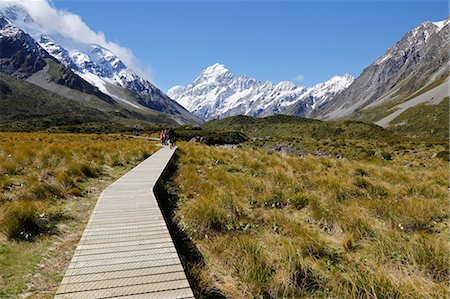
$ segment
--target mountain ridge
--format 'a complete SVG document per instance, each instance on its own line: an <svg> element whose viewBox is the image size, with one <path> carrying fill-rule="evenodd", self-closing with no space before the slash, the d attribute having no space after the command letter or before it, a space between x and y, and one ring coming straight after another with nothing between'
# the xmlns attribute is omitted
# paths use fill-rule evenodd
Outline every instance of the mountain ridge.
<svg viewBox="0 0 450 299"><path fill-rule="evenodd" d="M440 22L425 21L408 32L373 63L366 67L350 86L322 109L311 116L323 119L332 119L348 117L356 113L362 115L361 111L393 101L399 101L423 87L448 75L448 18Z"/></svg>
<svg viewBox="0 0 450 299"><path fill-rule="evenodd" d="M245 75L236 75L231 72L222 64L217 63L204 69L194 81L186 86L175 86L169 89L167 94L194 114L204 119L209 120L215 118L222 118L242 114L254 116L262 116L285 113L297 103L305 103L296 108L297 112L292 114L300 116L308 116L316 105L321 105L350 84L354 78L348 74L341 76L334 76L329 80L309 88L302 86L296 86L292 81L282 81L276 84L269 81L260 81Z"/></svg>
<svg viewBox="0 0 450 299"><path fill-rule="evenodd" d="M223 65L217 63L208 67L191 83L186 86L175 86L168 90L167 94L180 103L193 113L206 120L219 119L240 114L261 117L274 114L284 114L328 120L347 118L375 122L388 115L393 110L420 90L429 86L437 86L439 82L444 82L449 77L448 42L449 18L437 22L425 21L409 31L372 63L364 69L358 77L336 76L325 82L309 88L298 86L286 80L275 84L268 81L258 81L247 76L238 76L233 74ZM437 105L446 95L442 94L438 100L430 98L429 103Z"/></svg>
<svg viewBox="0 0 450 299"><path fill-rule="evenodd" d="M36 24L24 9L16 5L9 7L0 7L2 31L1 35L3 47L3 59L1 70L6 73L21 78L72 99L76 101L79 95L74 95L72 91L64 89L63 84L72 89L88 93L111 104L120 106L131 118L141 113L143 118L153 115L157 112L166 113L169 123L174 122L178 124L192 123L199 124L201 120L193 116L179 104L173 101L156 87L146 80L138 76L108 49L94 44L84 45L81 50L70 48L66 49L54 40L63 37L52 37ZM13 39L23 44L14 46ZM89 55L82 51L88 48L91 50ZM17 64L21 63L29 63L22 66ZM114 111L114 107L106 109ZM23 74L19 73L23 67ZM29 32L23 31L24 27Z"/></svg>

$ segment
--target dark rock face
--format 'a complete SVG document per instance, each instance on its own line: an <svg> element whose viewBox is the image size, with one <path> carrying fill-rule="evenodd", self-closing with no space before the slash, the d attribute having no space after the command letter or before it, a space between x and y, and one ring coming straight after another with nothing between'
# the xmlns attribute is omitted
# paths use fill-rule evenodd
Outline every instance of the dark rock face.
<svg viewBox="0 0 450 299"><path fill-rule="evenodd" d="M45 59L50 57L47 52L37 45L29 35L9 24L5 19L0 17L0 71L23 79L28 77L32 74L44 68L47 64Z"/></svg>
<svg viewBox="0 0 450 299"><path fill-rule="evenodd" d="M448 32L449 28L448 24L441 29L430 22L425 22L405 35L402 39L393 46L379 59L366 68L358 78L344 91L313 114L314 117L333 119L347 116L363 108L398 88L395 95L404 96L412 93L443 76L448 76Z"/></svg>

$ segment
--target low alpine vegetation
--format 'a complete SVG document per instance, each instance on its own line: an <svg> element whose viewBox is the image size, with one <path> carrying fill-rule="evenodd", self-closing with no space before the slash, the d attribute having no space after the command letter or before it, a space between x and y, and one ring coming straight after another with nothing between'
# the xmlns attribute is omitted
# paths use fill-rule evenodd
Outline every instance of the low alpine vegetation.
<svg viewBox="0 0 450 299"><path fill-rule="evenodd" d="M47 252L65 237L69 229L76 230L76 234L83 232L83 222L89 215L95 201L88 192L88 186L99 180L113 180L120 169L127 170L153 153L158 148L144 138L131 138L122 135L90 134L11 133L10 133L0 133L0 267L1 271L0 286L0 298L14 298L24 290L32 274L43 269L36 270L37 266ZM52 283L59 283L59 279L54 275ZM45 272L51 272L46 267Z"/></svg>
<svg viewBox="0 0 450 299"><path fill-rule="evenodd" d="M180 228L191 238L203 257L203 262L190 264L190 273L194 276L200 295L222 294L229 298L296 298L303 297L336 298L445 298L448 293L448 172L447 163L434 154L442 150L439 146L417 150L394 156L352 160L325 157L282 155L261 150L253 150L248 147L231 149L182 142L179 152L179 166L173 181L178 198L175 220Z"/></svg>

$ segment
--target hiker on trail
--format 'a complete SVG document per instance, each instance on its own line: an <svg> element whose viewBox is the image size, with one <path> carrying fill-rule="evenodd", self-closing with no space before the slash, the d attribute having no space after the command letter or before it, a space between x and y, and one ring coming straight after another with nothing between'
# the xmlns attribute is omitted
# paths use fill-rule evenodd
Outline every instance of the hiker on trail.
<svg viewBox="0 0 450 299"><path fill-rule="evenodd" d="M174 130L173 129L169 129L168 132L168 136L170 147L171 150L176 144L176 134Z"/></svg>
<svg viewBox="0 0 450 299"><path fill-rule="evenodd" d="M161 145L165 145L166 141L166 137L165 130L161 130L160 135Z"/></svg>
<svg viewBox="0 0 450 299"><path fill-rule="evenodd" d="M168 130L166 129L164 129L164 145L168 145L168 141L169 139L168 134Z"/></svg>
<svg viewBox="0 0 450 299"><path fill-rule="evenodd" d="M162 135L161 144L163 145L167 145L167 138L168 140L167 134L167 130L165 129L161 131L161 137Z"/></svg>

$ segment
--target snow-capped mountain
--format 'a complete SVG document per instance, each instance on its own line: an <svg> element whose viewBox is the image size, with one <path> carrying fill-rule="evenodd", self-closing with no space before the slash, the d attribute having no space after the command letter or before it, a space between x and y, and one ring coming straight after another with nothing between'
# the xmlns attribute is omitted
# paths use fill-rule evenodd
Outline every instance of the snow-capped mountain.
<svg viewBox="0 0 450 299"><path fill-rule="evenodd" d="M112 98L102 93L95 87L90 84L77 75L68 68L62 65L46 51L29 35L6 19L0 16L0 72L28 81L36 85L44 85L44 88L52 91L56 90L66 94L68 89L80 91L89 98L87 95L93 96L98 100L111 104L115 102ZM52 68L52 76L47 72Z"/></svg>
<svg viewBox="0 0 450 299"><path fill-rule="evenodd" d="M115 84L124 88L127 88L141 94L149 94L158 89L149 82L136 74L130 69L116 56L110 51L98 45L92 44L83 46L83 51L68 47L63 47L49 36L41 34L38 40L39 44L51 55L57 59L66 66L69 67L84 79L101 89L104 92L110 94L111 92L105 87L105 83Z"/></svg>
<svg viewBox="0 0 450 299"><path fill-rule="evenodd" d="M70 68L84 79L101 89L104 92L109 93L101 82L112 83L125 88L128 88L136 92L144 94L150 94L157 88L146 80L138 76L134 71L129 68L115 55L107 49L95 44L83 44L56 34L52 34L48 32L33 20L29 14L23 8L18 5L13 5L1 9L0 13L7 19L30 35L50 54L66 66Z"/></svg>
<svg viewBox="0 0 450 299"><path fill-rule="evenodd" d="M100 90L103 94L108 95L127 109L137 110L144 113L150 113L149 108L154 111L168 113L176 116L180 123L198 123L202 121L193 116L183 107L174 101L147 80L139 76L111 51L97 44L85 43L48 31L33 19L21 5L16 4L0 3L0 16L35 40L40 47L51 56L74 73Z"/></svg>
<svg viewBox="0 0 450 299"><path fill-rule="evenodd" d="M285 81L274 84L268 81L260 81L244 75L237 76L232 73L223 65L217 63L205 69L192 83L185 87L181 86L174 86L166 93L173 99L182 105L195 115L207 120L242 114L254 116L264 116L273 114L286 113L291 110L294 115L307 116L317 107L328 101L346 88L352 83L354 78L348 74L333 77L329 80L310 88L302 86L296 86L293 82Z"/></svg>

